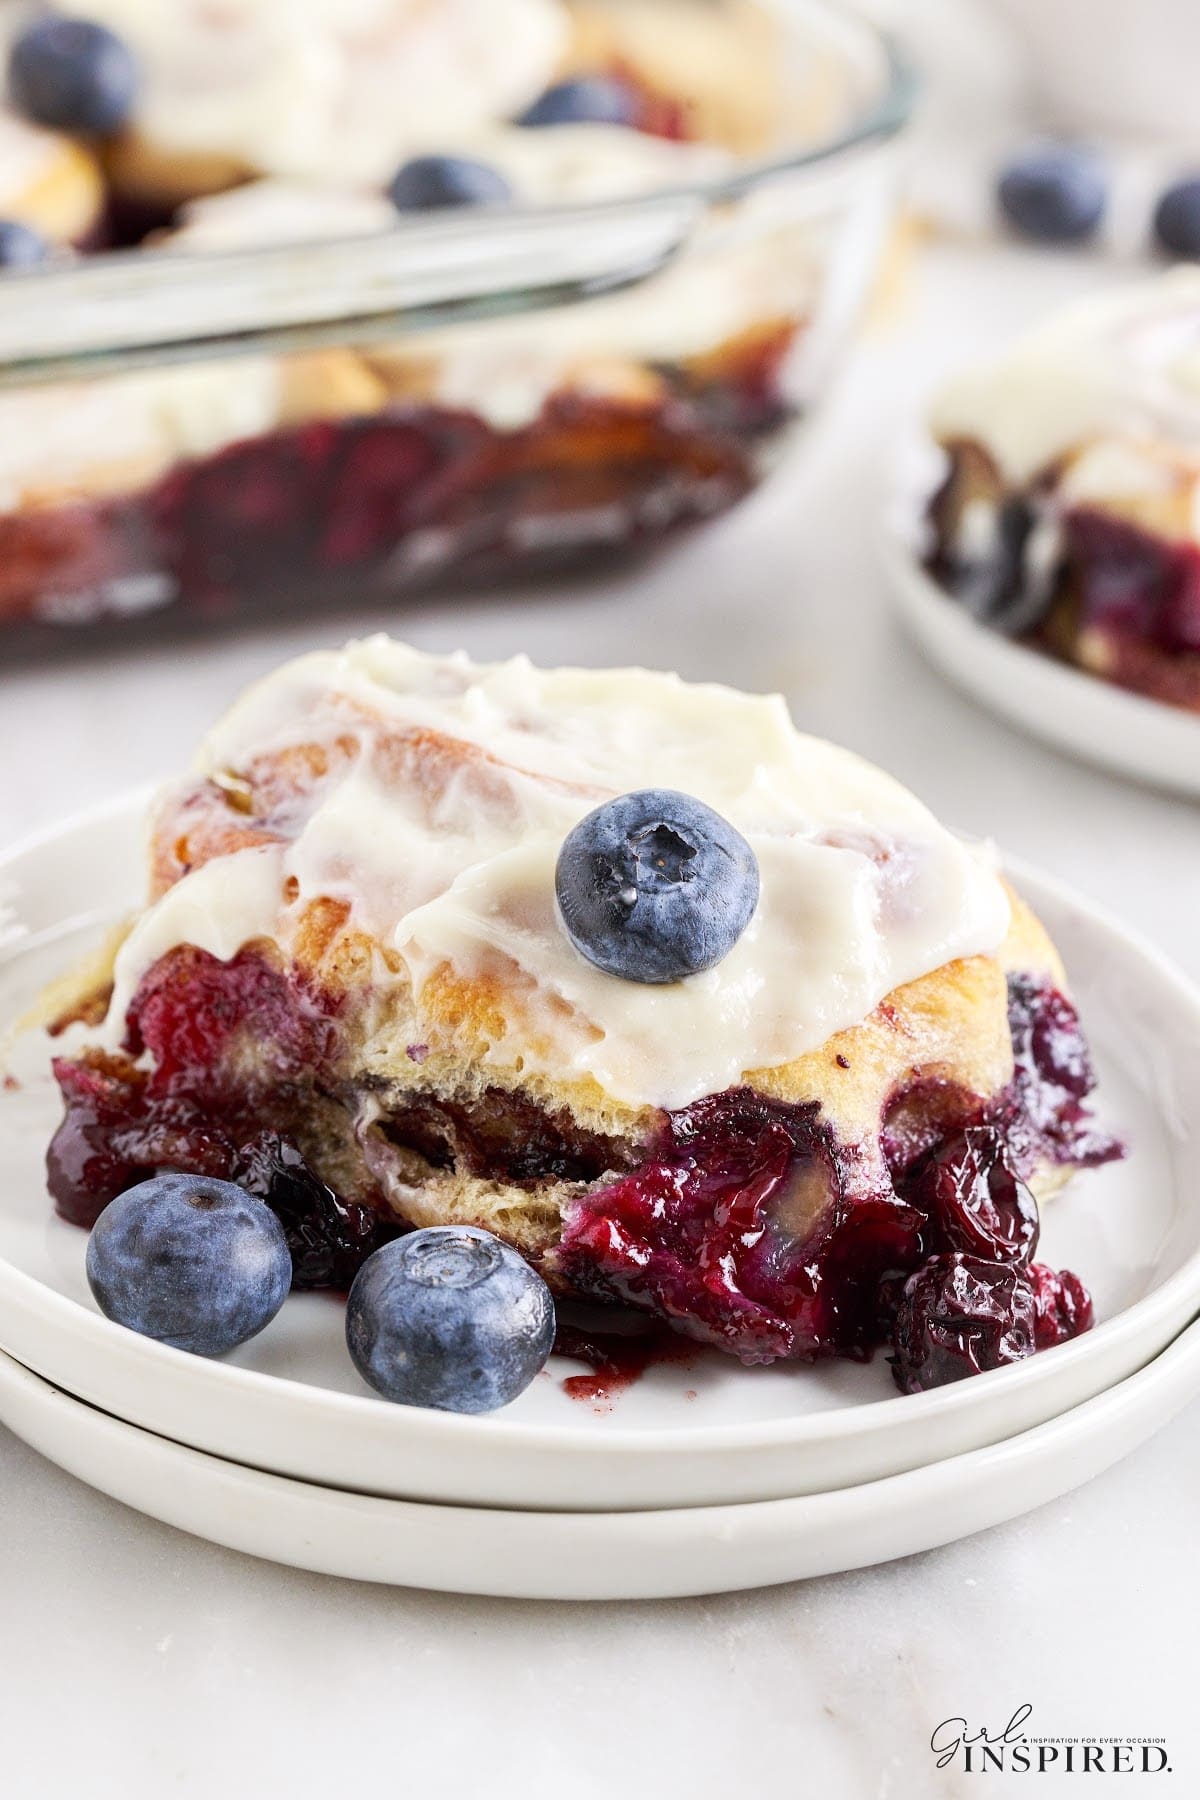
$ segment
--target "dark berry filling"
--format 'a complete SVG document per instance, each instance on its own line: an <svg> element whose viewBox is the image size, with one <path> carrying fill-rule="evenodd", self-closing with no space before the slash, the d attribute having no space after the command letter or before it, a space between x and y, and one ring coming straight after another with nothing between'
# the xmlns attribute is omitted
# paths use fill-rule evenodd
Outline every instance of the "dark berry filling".
<svg viewBox="0 0 1200 1800"><path fill-rule="evenodd" d="M814 1107L789 1107L739 1089L669 1116L647 1162L619 1181L585 1195L568 1210L559 1259L575 1288L665 1313L680 1329L752 1361L830 1354L866 1355L890 1330L906 1275L932 1254L960 1251L991 1264L1026 1264L1037 1246L1038 1210L1024 1179L1043 1160L1096 1164L1122 1154L1120 1145L1097 1131L1082 1101L1095 1082L1075 1011L1058 989L1017 976L1009 982L1015 1068L1012 1086L991 1105L945 1081L918 1082L893 1099L884 1126L885 1172L834 1138Z"/></svg>
<svg viewBox="0 0 1200 1800"><path fill-rule="evenodd" d="M1090 1329L1094 1320L1091 1298L1080 1279L1070 1271L1057 1272L1040 1263L1021 1267L951 1252L932 1257L908 1279L899 1298L893 1332L892 1372L902 1392L914 1393L1025 1358L1035 1351L1054 1347Z"/></svg>
<svg viewBox="0 0 1200 1800"><path fill-rule="evenodd" d="M61 1216L89 1230L111 1198L162 1167L221 1176L228 1174L228 1146L222 1134L210 1131L197 1106L166 1102L151 1110L146 1094L147 1078L128 1058L91 1053L78 1060L56 1058L52 1066L64 1101L64 1116L47 1151L47 1184Z"/></svg>
<svg viewBox="0 0 1200 1800"><path fill-rule="evenodd" d="M756 482L758 440L779 427L792 410L782 392L779 369L795 334L791 326L736 347L710 372L661 369L662 397L634 404L569 393L555 396L524 429L500 432L472 414L427 406L397 406L371 417L317 421L228 445L207 458L181 462L149 489L108 499L25 509L0 517L0 622L40 644L49 625L130 625L162 615L185 622L342 603L349 598L417 591L457 577L520 575L643 543L730 506Z"/></svg>
<svg viewBox="0 0 1200 1800"><path fill-rule="evenodd" d="M347 1288L365 1257L402 1229L369 1172L353 1193L339 1194L314 1172L304 1151L305 1139L340 1133L353 1144L353 1120L336 1078L337 1023L320 996L299 992L268 959L248 948L226 963L188 945L162 957L142 981L130 1009L123 1055L91 1054L53 1064L66 1109L47 1154L48 1185L61 1216L89 1228L113 1196L162 1168L233 1179L266 1201L281 1220L293 1252L296 1286ZM489 1088L469 1107L420 1093L394 1106L381 1127L390 1143L415 1153L432 1168L459 1168L504 1181L591 1180L629 1160L628 1146L582 1129L520 1096ZM134 1060L149 1051L149 1071Z"/></svg>
<svg viewBox="0 0 1200 1800"><path fill-rule="evenodd" d="M730 1090L668 1116L649 1160L623 1179L582 1197L568 1209L557 1261L578 1291L650 1308L689 1334L754 1362L831 1353L865 1355L876 1340L877 1293L881 1279L891 1270L910 1267L919 1255L921 1216L897 1195L883 1171L868 1169L854 1153L836 1144L816 1105L791 1106L745 1090Z"/></svg>
<svg viewBox="0 0 1200 1800"><path fill-rule="evenodd" d="M1090 1294L1078 1276L1068 1270L1057 1272L1045 1265L1031 1264L1028 1271L1034 1291L1035 1329L1036 1346L1038 1350L1054 1347L1090 1329L1093 1323L1093 1307Z"/></svg>
<svg viewBox="0 0 1200 1800"><path fill-rule="evenodd" d="M377 1249L401 1233L401 1223L384 1215L377 1206L342 1198L314 1174L295 1145L276 1131L262 1131L239 1149L233 1160L233 1180L265 1202L282 1224L293 1261L293 1286L299 1289L332 1288L347 1292L362 1262Z"/></svg>
<svg viewBox="0 0 1200 1800"><path fill-rule="evenodd" d="M1119 1158L1124 1153L1121 1143L1098 1128L1085 1101L1095 1085L1094 1071L1075 1007L1059 990L1025 976L1009 976L1009 1021L1015 1061L1013 1084L999 1106L999 1118L1014 1168L1026 1177L1041 1159L1072 1166L1094 1167Z"/></svg>
<svg viewBox="0 0 1200 1800"><path fill-rule="evenodd" d="M1006 493L999 471L979 445L963 443L951 447L951 471L929 505L935 540L929 563L932 574L984 622L1071 661L1084 661L1118 684L1172 704L1200 710L1200 549L1194 543L1169 539L1094 507L1053 508L1051 488L1043 482L1028 494ZM1052 554L1033 537L1040 507L1053 522L1056 539ZM992 520L988 544L979 545L979 520Z"/></svg>
<svg viewBox="0 0 1200 1800"><path fill-rule="evenodd" d="M583 1130L566 1113L554 1113L517 1094L489 1087L467 1105L422 1092L389 1104L387 1115L378 1128L390 1144L414 1151L433 1168L466 1169L470 1174L520 1185L550 1180L593 1181L629 1163L632 1153L626 1141Z"/></svg>
<svg viewBox="0 0 1200 1800"><path fill-rule="evenodd" d="M88 1053L78 1060L56 1059L53 1067L65 1102L65 1114L47 1152L48 1186L61 1215L89 1228L112 1197L148 1175L163 1169L241 1179L244 1149L276 1130L287 1131L321 1102L320 1080L337 1043L335 1022L313 997L303 994L261 953L245 948L227 963L191 946L181 946L159 959L141 983L129 1011L123 1054ZM148 1053L149 1069L139 1065L143 1052Z"/></svg>
<svg viewBox="0 0 1200 1800"><path fill-rule="evenodd" d="M1076 585L1083 626L1102 633L1119 648L1123 640L1152 644L1168 656L1200 655L1200 548L1191 543L1170 541L1096 509L1074 508L1063 516L1067 564Z"/></svg>
<svg viewBox="0 0 1200 1800"><path fill-rule="evenodd" d="M643 1315L635 1316L640 1329L618 1329L633 1323L627 1315L615 1315L612 1329L584 1328L563 1319L560 1314L554 1345L555 1354L590 1365L591 1373L564 1377L561 1386L569 1398L603 1407L632 1386L653 1366L668 1364L687 1366L695 1354L695 1347L664 1325L646 1321Z"/></svg>
<svg viewBox="0 0 1200 1800"><path fill-rule="evenodd" d="M1089 664L1102 663L1106 677L1130 689L1179 706L1200 711L1200 548L1191 543L1167 539L1093 509L1075 508L1062 517L1063 559L1059 601L1044 622L1038 640L1056 653L1070 656L1079 636L1087 636Z"/></svg>
<svg viewBox="0 0 1200 1800"><path fill-rule="evenodd" d="M896 1382L903 1393L917 1393L1025 1358L1037 1349L1034 1289L1028 1272L1010 1263L995 1263L953 1252L932 1257L906 1281L899 1303L894 1327L892 1367Z"/></svg>
<svg viewBox="0 0 1200 1800"><path fill-rule="evenodd" d="M1028 1263L1035 1249L1040 1228L1036 1198L1010 1167L1003 1138L993 1126L979 1126L954 1135L926 1154L907 1176L902 1186L905 1197L927 1217L926 1242L942 1251L955 1251L990 1262Z"/></svg>
<svg viewBox="0 0 1200 1800"><path fill-rule="evenodd" d="M1039 1231L1036 1205L1024 1179L1039 1162L1099 1163L1121 1152L1096 1130L1084 1103L1094 1079L1074 1008L1058 990L1023 976L1010 979L1010 1017L1016 1065L1012 1085L993 1103L942 1080L916 1080L888 1103L881 1156L842 1142L815 1102L796 1106L737 1088L664 1115L645 1147L581 1130L568 1116L492 1088L467 1105L420 1092L398 1100L379 1090L385 1110L363 1135L354 1128L362 1094L339 1085L337 1010L318 994L299 991L263 952L247 947L227 963L186 945L161 958L141 984L129 1012L124 1053L55 1062L66 1113L48 1151L49 1186L62 1216L90 1227L111 1197L164 1168L234 1180L264 1199L285 1226L299 1286L346 1288L366 1256L406 1226L387 1206L367 1137L417 1171L451 1169L526 1187L566 1180L587 1188L567 1203L549 1269L575 1293L652 1312L681 1332L754 1362L838 1354L863 1358L893 1333L902 1359L924 1343L918 1386L1008 1359L1025 1340L1024 1313L1036 1305L1038 1347L1061 1341L1091 1324L1090 1300L1076 1277L1031 1265ZM955 1303L983 1305L976 1265L992 1271L988 1317L938 1334L914 1300L913 1271L939 1272ZM1011 1322L988 1332L1010 1300ZM342 1170L336 1189L316 1171Z"/></svg>

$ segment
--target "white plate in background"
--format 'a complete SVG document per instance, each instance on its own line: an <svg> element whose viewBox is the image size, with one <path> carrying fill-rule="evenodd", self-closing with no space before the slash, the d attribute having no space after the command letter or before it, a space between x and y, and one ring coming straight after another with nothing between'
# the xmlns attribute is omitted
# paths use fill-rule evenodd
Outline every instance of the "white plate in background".
<svg viewBox="0 0 1200 1800"><path fill-rule="evenodd" d="M41 1035L26 1035L13 1049L20 1089L0 1094L0 1348L93 1406L205 1452L307 1481L391 1497L484 1506L590 1511L721 1505L843 1488L981 1447L1038 1424L1120 1381L1158 1353L1200 1309L1200 997L1170 965L1095 910L1027 871L1016 877L1063 950L1101 1070L1101 1117L1135 1146L1129 1161L1083 1176L1047 1209L1041 1258L1076 1270L1094 1291L1100 1325L1088 1336L1024 1362L923 1396L897 1396L885 1360L748 1370L715 1352L698 1353L692 1366L660 1365L606 1412L566 1398L559 1379L577 1367L557 1362L510 1408L481 1419L387 1405L362 1387L344 1349L341 1303L325 1295L292 1296L270 1328L227 1360L197 1359L128 1332L99 1316L85 1282L85 1234L54 1217L44 1187L41 1156L59 1111ZM138 900L143 796L132 797L31 842L0 862L0 886L12 912L0 968L0 1035L52 976L95 940L104 923Z"/></svg>
<svg viewBox="0 0 1200 1800"><path fill-rule="evenodd" d="M979 622L929 575L901 528L887 530L882 547L885 569L902 620L926 656L944 676L1010 723L1074 756L1122 775L1192 797L1200 797L1200 716L1131 692L1015 640Z"/></svg>

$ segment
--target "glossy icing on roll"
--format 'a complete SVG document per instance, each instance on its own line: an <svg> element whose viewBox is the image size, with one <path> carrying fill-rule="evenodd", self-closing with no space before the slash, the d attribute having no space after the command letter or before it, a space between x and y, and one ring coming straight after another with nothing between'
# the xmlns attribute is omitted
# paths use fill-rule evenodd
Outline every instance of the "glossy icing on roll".
<svg viewBox="0 0 1200 1800"><path fill-rule="evenodd" d="M490 1052L497 1063L598 1081L605 1091L629 1103L678 1106L819 1046L831 1033L861 1022L890 991L960 957L996 951L1008 928L1009 903L987 853L960 842L898 783L850 753L795 731L783 701L642 670L538 670L522 657L493 666L429 656L380 636L298 659L250 689L212 733L198 757L200 774L225 776L304 744L336 749L327 779L272 820L288 840L218 856L172 886L140 919L119 955L107 1036L115 1041L139 978L167 949L186 941L225 959L253 938L274 938L285 954L306 905L325 895L348 902L352 924L396 954L400 976L379 965L379 980L411 983L419 1025L422 989L439 970L498 983L507 1027ZM651 785L687 790L718 810L749 839L759 862L762 896L751 923L725 960L703 974L660 988L605 975L575 951L555 914L554 865L570 827L606 797Z"/></svg>
<svg viewBox="0 0 1200 1800"><path fill-rule="evenodd" d="M1129 481L1131 456L1140 465L1136 478L1151 479L1153 472L1137 449L1138 442L1164 438L1200 453L1200 267L1180 266L1157 278L1085 299L1062 310L1000 357L951 381L935 402L930 423L939 440L972 439L985 447L1011 482L1026 483L1064 455L1095 439L1120 439L1128 446L1119 478Z"/></svg>

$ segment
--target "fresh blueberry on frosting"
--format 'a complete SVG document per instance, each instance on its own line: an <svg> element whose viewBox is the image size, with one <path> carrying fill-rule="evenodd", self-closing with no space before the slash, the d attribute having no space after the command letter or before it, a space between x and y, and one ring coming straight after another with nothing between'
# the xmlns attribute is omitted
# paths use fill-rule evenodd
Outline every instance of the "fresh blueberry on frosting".
<svg viewBox="0 0 1200 1800"><path fill-rule="evenodd" d="M523 127L540 127L574 123L602 123L628 126L634 122L636 109L634 96L626 83L615 77L596 75L562 81L547 89L516 121Z"/></svg>
<svg viewBox="0 0 1200 1800"><path fill-rule="evenodd" d="M138 87L138 70L133 55L121 38L104 26L86 19L52 17L37 21L16 38L10 54L9 91L15 106L36 123L57 129L107 135L117 130L128 118Z"/></svg>
<svg viewBox="0 0 1200 1800"><path fill-rule="evenodd" d="M33 266L44 261L50 253L50 248L46 240L30 227L18 221L0 219L0 269L8 269Z"/></svg>
<svg viewBox="0 0 1200 1800"><path fill-rule="evenodd" d="M363 1264L352 1285L347 1305L346 1334L350 1354L365 1381L384 1397L399 1403L466 1413L488 1412L511 1401L528 1386L548 1360L555 1334L555 1308L546 1284L514 1251L484 1229L462 1226L421 1229L380 1249Z"/></svg>
<svg viewBox="0 0 1200 1800"><path fill-rule="evenodd" d="M754 852L738 831L716 812L689 795L668 790L648 790L620 796L589 813L566 837L556 867L556 891L562 920L570 940L585 958L604 971L627 980L649 984L671 983L710 968L727 956L748 925L759 899L759 871Z"/></svg>
<svg viewBox="0 0 1200 1800"><path fill-rule="evenodd" d="M513 192L506 178L489 164L464 157L444 155L426 155L409 160L397 171L387 190L393 205L401 213L462 207L495 207L510 204Z"/></svg>
<svg viewBox="0 0 1200 1800"><path fill-rule="evenodd" d="M1105 211L1106 187L1102 164L1089 151L1073 146L1044 146L1031 149L1016 157L1001 174L996 194L1003 217L1019 234L1038 241L1066 243L1084 240L1096 230Z"/></svg>

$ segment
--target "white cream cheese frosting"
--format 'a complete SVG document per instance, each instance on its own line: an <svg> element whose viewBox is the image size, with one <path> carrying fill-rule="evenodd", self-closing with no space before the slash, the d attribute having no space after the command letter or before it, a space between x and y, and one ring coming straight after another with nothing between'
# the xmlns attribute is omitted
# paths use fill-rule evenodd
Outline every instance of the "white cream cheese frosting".
<svg viewBox="0 0 1200 1800"><path fill-rule="evenodd" d="M188 202L177 214L177 223L161 241L172 250L201 253L374 235L397 227L398 213L382 192L272 176Z"/></svg>
<svg viewBox="0 0 1200 1800"><path fill-rule="evenodd" d="M156 478L181 457L203 457L238 439L256 436L273 428L279 417L283 366L272 358L248 357L234 363L181 365L84 381L33 386L0 394L0 510L7 511L37 500L44 491L61 498L74 490L91 495L136 488Z"/></svg>
<svg viewBox="0 0 1200 1800"><path fill-rule="evenodd" d="M464 977L500 970L510 1016L494 1061L567 1079L591 1076L620 1101L675 1107L728 1086L747 1071L788 1061L865 1018L890 991L959 957L996 951L1008 930L1009 903L987 852L959 841L896 781L849 753L795 731L782 700L640 670L535 669L523 656L494 666L423 654L382 636L300 658L251 688L209 736L198 757L197 772L216 776L295 746L355 737L356 751L315 794L297 800L285 844L246 849L210 861L168 890L140 919L119 953L107 1034L115 1042L140 977L169 947L186 941L225 959L241 944L265 935L286 948L307 903L326 895L349 903L352 922L393 950L413 988L420 1029L421 995L430 977L447 966ZM755 917L727 957L710 971L664 987L646 987L599 972L573 948L555 912L554 867L565 836L581 817L609 796L649 786L684 789L716 808L749 839L760 865L761 895ZM453 741L450 763L434 765L432 749L407 766L396 743L421 732Z"/></svg>
<svg viewBox="0 0 1200 1800"><path fill-rule="evenodd" d="M250 170L322 180L385 182L402 158L443 137L460 144L490 123L519 114L552 80L569 44L569 19L559 0L88 0L87 16L120 33L135 54L144 74L133 125L160 152L222 156Z"/></svg>
<svg viewBox="0 0 1200 1800"><path fill-rule="evenodd" d="M1125 484L1155 480L1154 469L1139 446L1165 440L1189 456L1200 458L1200 266L1179 266L1153 280L1125 285L1066 307L996 359L951 380L935 401L929 422L938 440L971 439L985 446L1012 485L1025 484L1065 455L1095 440L1113 439L1124 447L1119 466L1109 467L1108 476ZM1097 470L1088 475L1088 497L1094 497Z"/></svg>
<svg viewBox="0 0 1200 1800"><path fill-rule="evenodd" d="M819 282L820 248L805 224L778 220L751 196L735 233L700 233L687 255L627 290L580 303L416 333L371 351L373 359L406 389L411 379L424 399L477 413L500 431L529 425L554 391L592 385L592 372L611 362L640 365L678 362L705 355L763 324L800 324L813 307ZM615 126L567 125L530 131L496 131L487 138L487 155L511 180L518 199L533 203L576 203L716 178L732 164L728 153L711 146L658 139ZM258 244L371 234L397 227L397 215L385 198L356 189L269 179L196 201L187 207L169 245L188 252L249 248Z"/></svg>
<svg viewBox="0 0 1200 1800"><path fill-rule="evenodd" d="M731 153L713 144L659 137L617 124L566 123L532 130L498 124L464 139L437 133L425 147L437 154L468 154L496 168L509 183L516 203L526 205L583 204L710 182L729 172L735 164ZM364 235L397 227L401 219L382 191L342 182L273 176L188 202L168 240L172 248L194 250L254 248L257 244Z"/></svg>

